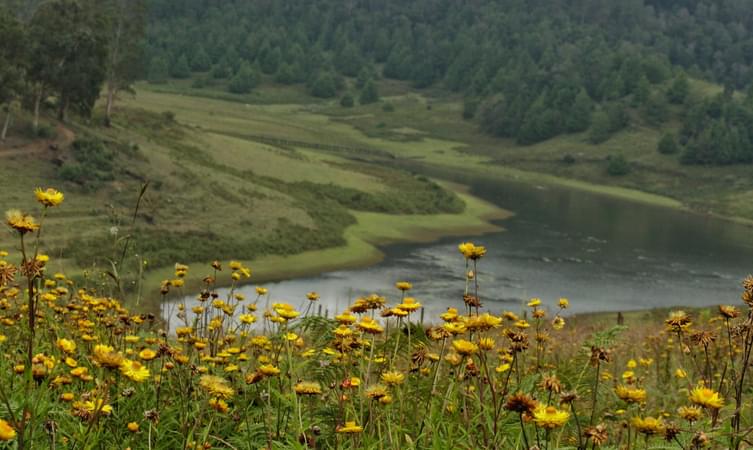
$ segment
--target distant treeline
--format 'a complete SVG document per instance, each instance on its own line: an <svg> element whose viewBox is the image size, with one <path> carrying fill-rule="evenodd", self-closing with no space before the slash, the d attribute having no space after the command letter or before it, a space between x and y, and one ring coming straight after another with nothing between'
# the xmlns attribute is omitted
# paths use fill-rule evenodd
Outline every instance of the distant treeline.
<svg viewBox="0 0 753 450"><path fill-rule="evenodd" d="M750 113L751 107L732 100L731 92L749 87L753 78L753 3L749 0L627 0L608 2L601 0L466 0L317 0L257 1L153 0L148 38L149 75L154 82L169 77L188 77L193 72L204 72L208 78L229 79L230 88L251 89L264 73L281 83L304 83L313 95L331 97L338 95L342 77L357 77L357 88L380 76L409 81L417 88L440 86L466 95L465 118L477 117L484 131L498 136L515 138L519 143L535 143L563 133L590 130L589 140L600 142L628 124L627 108L635 109L653 126L666 122L671 104L685 104L689 92L688 76L722 84L727 94L711 102L720 113L696 104L673 148L686 147L685 162L724 163L753 160L753 132L739 116Z"/></svg>
<svg viewBox="0 0 753 450"><path fill-rule="evenodd" d="M250 93L263 79L285 84L304 84L312 95L325 98L340 96L342 106L378 101L378 78L405 80L417 88L434 87L462 93L465 98L464 118L477 120L483 131L524 144L535 143L565 133L588 131L588 139L594 143L602 142L637 118L651 126L660 127L673 118L683 121L681 133L665 136L661 152L681 152L684 163L729 163L753 161L753 141L751 96L734 94L750 90L753 78L753 3L749 0L473 0L314 0L150 0L145 57L125 66L156 84L171 78L192 78L194 88L220 84L233 93ZM704 79L723 86L723 94L713 99L693 98L689 79ZM32 24L50 3L71 5L75 0L52 0L30 12L29 1L23 11ZM105 4L132 5L124 0L78 1L94 10ZM113 43L112 26L105 40ZM141 43L137 37L125 40L130 44ZM47 23L46 30L59 29ZM36 39L34 31L26 39Z"/></svg>
<svg viewBox="0 0 753 450"><path fill-rule="evenodd" d="M107 99L105 120L108 125L114 99L119 91L129 89L132 83L144 74L144 42L147 13L144 0L0 0L0 102L6 113L1 138L5 139L13 106L18 104L34 113L34 130L37 131L39 112L49 107L55 109L59 119L64 120L70 111L89 116L105 85Z"/></svg>

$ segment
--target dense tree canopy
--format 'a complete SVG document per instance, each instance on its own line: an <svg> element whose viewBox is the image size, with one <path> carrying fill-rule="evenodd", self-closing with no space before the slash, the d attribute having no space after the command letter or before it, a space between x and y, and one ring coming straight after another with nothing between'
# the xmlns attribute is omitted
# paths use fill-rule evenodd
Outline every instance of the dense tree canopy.
<svg viewBox="0 0 753 450"><path fill-rule="evenodd" d="M477 121L483 131L529 145L561 134L587 131L590 142L601 143L636 119L652 127L662 127L678 114L684 126L676 141L686 163L728 163L752 161L746 121L752 106L731 94L749 87L753 78L753 8L750 0L627 0L616 2L597 0L413 0L288 1L254 0L150 0L145 53L141 53L142 0L137 1L126 23L119 19L126 0L68 0L30 1L0 0L15 11L16 21L26 24L30 56L0 75L10 79L22 72L38 98L54 95L62 114L70 104L87 113L106 78L110 93L127 87L139 73L152 82L165 82L168 77L193 78L194 88L220 82L232 93L248 93L264 80L285 84L303 84L314 97L342 99L347 92L362 103L378 102L377 80L383 77L407 81L417 88L438 87L465 95L463 117ZM702 103L692 96L691 79L704 79L724 86L725 96ZM6 87L2 101L14 97Z"/></svg>
<svg viewBox="0 0 753 450"><path fill-rule="evenodd" d="M619 104L639 107L649 124L657 126L666 121L668 104L683 104L689 92L688 76L716 81L730 89L744 88L753 79L753 9L749 0L628 0L617 2L594 0L517 0L460 2L453 0L318 1L292 0L284 2L261 1L153 0L148 52L153 55L196 55L202 61L208 58L222 77L231 77L243 61L256 65L282 83L304 82L315 96L333 97L334 74L358 78L359 89L378 75L411 82L418 88L439 85L473 98L483 130L496 135L515 138L522 143L534 143L563 133L578 132L598 125L608 134L621 127L620 123L592 117L599 105L627 98ZM376 73L362 80L363 70L376 67ZM207 70L205 61L196 68Z"/></svg>

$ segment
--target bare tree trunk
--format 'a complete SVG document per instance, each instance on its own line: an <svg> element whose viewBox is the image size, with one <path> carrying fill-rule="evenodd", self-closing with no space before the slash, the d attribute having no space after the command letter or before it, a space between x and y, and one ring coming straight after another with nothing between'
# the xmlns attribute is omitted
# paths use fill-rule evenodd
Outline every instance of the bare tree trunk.
<svg viewBox="0 0 753 450"><path fill-rule="evenodd" d="M116 15L118 19L117 27L111 44L109 65L107 77L107 84L108 88L105 119L105 126L110 127L112 110L118 86L118 74L120 59L121 42L124 24L124 13L128 8L126 2L119 4L120 13Z"/></svg>
<svg viewBox="0 0 753 450"><path fill-rule="evenodd" d="M65 122L66 118L66 114L68 105L68 99L64 97L63 96L60 100L60 104L58 112L58 120L62 122Z"/></svg>
<svg viewBox="0 0 753 450"><path fill-rule="evenodd" d="M11 110L9 105L6 112L6 117L2 131L0 135L0 140L5 141L6 139L8 129L10 124L11 118Z"/></svg>
<svg viewBox="0 0 753 450"><path fill-rule="evenodd" d="M42 95L41 89L38 89L35 96L34 107L33 129L35 134L37 133L39 125L39 117L40 107Z"/></svg>
<svg viewBox="0 0 753 450"><path fill-rule="evenodd" d="M114 102L114 98L116 93L114 83L110 82L108 85L107 99L104 123L106 127L111 127L111 120L112 110Z"/></svg>

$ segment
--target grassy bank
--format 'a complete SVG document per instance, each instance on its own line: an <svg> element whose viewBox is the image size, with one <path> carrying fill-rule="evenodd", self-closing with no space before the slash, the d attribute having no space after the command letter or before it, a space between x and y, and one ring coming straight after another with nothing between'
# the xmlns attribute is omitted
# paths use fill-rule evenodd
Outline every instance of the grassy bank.
<svg viewBox="0 0 753 450"><path fill-rule="evenodd" d="M566 187L660 206L694 211L753 224L753 203L745 201L753 190L747 167L704 168L683 166L654 150L660 131L637 123L597 147L586 143L583 135L568 135L527 147L481 134L473 122L459 120L462 104L459 98L437 91L417 92L398 82L384 82L382 103L351 108L303 96L294 105L288 88L265 86L248 99L206 94L200 96L180 82L161 86L138 85L136 97L124 97L118 105L113 129L82 124L61 128L49 140L13 139L0 152L0 177L15 180L0 201L1 209L15 207L34 187L54 183L76 196L62 211L49 219L53 231L42 237L56 257L56 269L78 274L99 256L98 268L107 264L102 255L115 255L124 236L138 235L134 251L149 261L150 279L163 278L174 261L194 262L251 256L258 281L305 275L343 267L353 267L378 261L380 254L375 246L396 241L432 239L445 234L469 235L494 229L463 195L469 208L460 215L459 197L446 194L454 189L436 190L430 181L409 172L465 174L465 178L512 179L536 186ZM130 151L116 153L112 180L88 187L60 179L60 167L76 161L68 146L75 134L92 136ZM605 156L622 153L639 168L624 177L607 176ZM137 193L144 180L153 180L133 227L130 223ZM0 248L13 250L17 244L5 233L0 236ZM571 154L576 162L564 164L562 154Z"/></svg>
<svg viewBox="0 0 753 450"><path fill-rule="evenodd" d="M450 236L468 237L501 230L500 226L491 222L509 217L512 213L468 194L462 186L446 184L449 188L454 189L466 204L465 210L459 214L412 215L395 215L354 211L357 222L346 228L344 235L347 244L337 247L304 252L288 256L271 255L249 260L243 260L244 264L251 267L253 271L252 282L259 283L312 275L331 270L362 267L380 262L384 254L379 250L379 246L401 242L427 242ZM173 267L167 267L151 271L146 278L145 285L150 288L159 285L160 280L173 278ZM211 259L200 261L182 261L201 271L209 271ZM187 290L197 289L201 284L200 280L188 281Z"/></svg>

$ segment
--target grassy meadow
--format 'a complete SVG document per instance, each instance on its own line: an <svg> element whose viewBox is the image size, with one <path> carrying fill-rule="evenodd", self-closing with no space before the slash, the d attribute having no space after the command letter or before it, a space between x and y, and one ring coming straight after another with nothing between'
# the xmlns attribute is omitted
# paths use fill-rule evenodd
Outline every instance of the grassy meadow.
<svg viewBox="0 0 753 450"><path fill-rule="evenodd" d="M632 312L617 320L607 315L566 317L569 299L531 299L517 311L496 311L484 307L483 257L496 250L461 242L455 258L465 293L456 306L420 325L421 300L411 296L412 284L396 279L394 291L360 297L332 319L313 314L320 295L309 291L301 307L272 299L274 294L260 285L252 298L234 291L242 282L257 281L245 261L219 261L198 265L176 264L164 280L143 287L159 291L162 299L179 298L201 286L198 305L178 304L180 322L169 335L158 316L130 311L122 300L125 271L75 280L54 269L56 260L46 253L43 236L55 233L58 216L75 196L51 189L35 191L39 206L33 206L30 192L23 210L9 213L4 221L22 252L22 260L0 250L0 422L0 448L257 449L404 449L486 448L491 449L652 449L751 448L748 437L752 424L750 367L753 348L753 276L743 281L738 304L691 311ZM363 245L371 239L404 239L403 232L385 236L381 217L363 212L346 234ZM467 202L472 213L487 214L486 205ZM404 232L416 233L421 221L405 221ZM129 256L128 243L120 240L116 248ZM231 286L225 297L216 293L219 285ZM281 268L293 266L293 260L280 261ZM447 215L448 225L458 216Z"/></svg>
<svg viewBox="0 0 753 450"><path fill-rule="evenodd" d="M236 257L240 251L266 280L339 267L367 264L380 258L374 245L397 240L415 240L453 233L459 223L477 233L497 228L487 220L510 214L488 204L481 208L460 205L478 202L457 186L445 184L441 194L433 188L435 183L409 171L437 173L462 171L472 177L509 178L539 184L561 185L674 208L684 208L749 223L753 218L753 207L746 200L753 188L744 166L702 167L680 165L675 156L660 155L655 148L661 132L634 119L632 125L600 145L590 145L581 134L563 136L524 148L513 142L482 135L474 122L461 120L462 99L438 90L414 91L403 82L381 81L382 102L351 108L308 96L302 87L267 85L245 96L232 95L219 88L193 89L188 79L162 85L138 84L135 96L123 95L116 107L116 118L112 129L92 125L101 121L99 109L90 123L79 122L62 126L50 123L48 140L11 139L0 151L0 176L11 181L0 204L5 209L18 205L29 190L58 179L58 185L79 194L52 223L61 227L44 241L57 256L57 268L78 276L85 270L108 267L118 240L129 239L139 254L126 264L144 268L154 279L169 271L173 261L196 263L215 257ZM80 136L92 137L118 149L113 155L114 167L100 182L61 180L66 164L77 161L68 146ZM623 154L634 167L628 175L617 177L606 174L607 156ZM719 87L694 80L693 91L696 96L712 95ZM134 222L132 215L144 181L151 180ZM417 226L424 213L437 215L428 230ZM21 116L10 136L21 134L28 122ZM0 246L15 250L7 234L0 234ZM563 153L574 157L570 163L563 162ZM281 268L293 261L296 271ZM388 227L370 225L388 223Z"/></svg>

